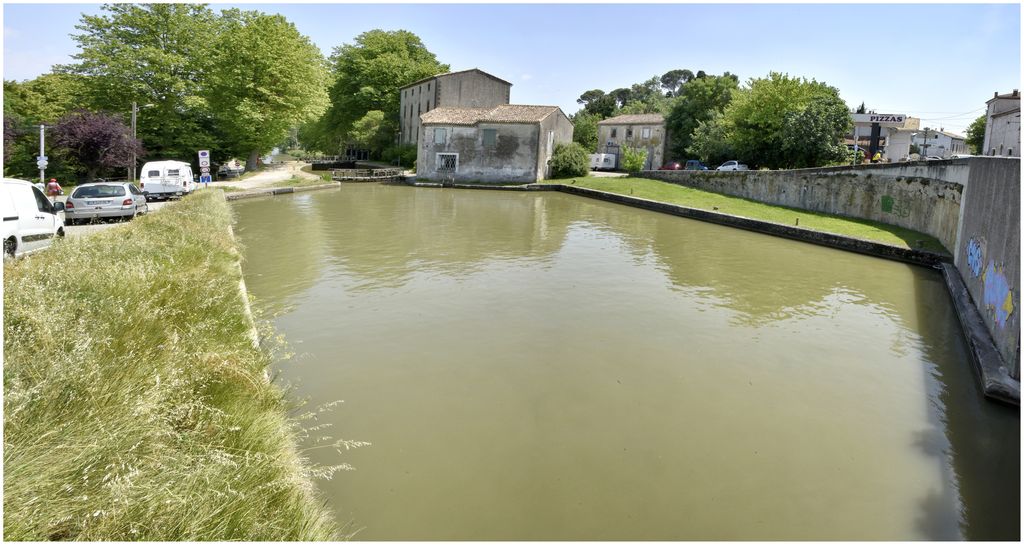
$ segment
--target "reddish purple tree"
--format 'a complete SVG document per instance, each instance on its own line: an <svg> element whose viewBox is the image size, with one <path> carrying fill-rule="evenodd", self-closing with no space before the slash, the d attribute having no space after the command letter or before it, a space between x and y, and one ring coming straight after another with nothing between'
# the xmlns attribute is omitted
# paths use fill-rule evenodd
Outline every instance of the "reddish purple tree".
<svg viewBox="0 0 1024 545"><path fill-rule="evenodd" d="M70 113L59 120L53 131L55 147L60 149L62 154L84 169L88 181L92 181L100 172L130 166L133 150L138 158L145 153L140 141L131 137L130 130L119 117L103 113L95 113L83 110L79 110Z"/></svg>

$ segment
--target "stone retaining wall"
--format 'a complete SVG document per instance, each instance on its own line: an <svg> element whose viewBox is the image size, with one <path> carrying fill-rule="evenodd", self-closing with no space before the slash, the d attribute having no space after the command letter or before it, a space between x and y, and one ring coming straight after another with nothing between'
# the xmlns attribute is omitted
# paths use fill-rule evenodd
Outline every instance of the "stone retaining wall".
<svg viewBox="0 0 1024 545"><path fill-rule="evenodd" d="M876 221L920 231L936 237L947 249L955 248L963 184L927 177L927 167L879 165L875 168L845 167L826 169L806 169L782 171L748 171L726 172L702 171L643 171L640 176L712 192L745 198L765 203ZM948 175L947 168L943 168L935 174Z"/></svg>

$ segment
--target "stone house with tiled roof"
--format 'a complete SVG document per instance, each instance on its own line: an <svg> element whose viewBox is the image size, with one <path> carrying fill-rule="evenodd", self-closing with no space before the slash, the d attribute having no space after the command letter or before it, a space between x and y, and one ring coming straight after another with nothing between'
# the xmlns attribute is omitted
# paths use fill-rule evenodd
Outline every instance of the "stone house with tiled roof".
<svg viewBox="0 0 1024 545"><path fill-rule="evenodd" d="M475 68L467 70L436 75L413 82L399 89L400 99L399 135L400 143L414 145L419 141L421 130L420 115L441 107L474 108L492 108L499 105L509 103L511 83Z"/></svg>
<svg viewBox="0 0 1024 545"><path fill-rule="evenodd" d="M1018 90L1014 89L1012 93L1000 94L996 91L993 98L987 101L986 125L982 155L1020 157L1020 95Z"/></svg>
<svg viewBox="0 0 1024 545"><path fill-rule="evenodd" d="M647 159L644 166L644 170L656 170L664 164L667 136L664 116L660 114L633 114L613 117L598 122L598 147L595 153L610 153L616 155L615 168L621 167L621 158L620 149L622 145L644 148L648 151Z"/></svg>
<svg viewBox="0 0 1024 545"><path fill-rule="evenodd" d="M503 104L490 108L457 108L441 107L422 114L420 118L422 133L417 150L417 178L423 180L448 181L467 181L497 183L532 183L550 177L549 161L556 144L572 142L573 124L559 107Z"/></svg>

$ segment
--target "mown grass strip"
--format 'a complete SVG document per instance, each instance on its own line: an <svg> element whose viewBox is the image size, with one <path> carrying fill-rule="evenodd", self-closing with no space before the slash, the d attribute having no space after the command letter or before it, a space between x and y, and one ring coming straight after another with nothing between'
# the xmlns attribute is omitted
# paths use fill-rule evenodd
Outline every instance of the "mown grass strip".
<svg viewBox="0 0 1024 545"><path fill-rule="evenodd" d="M566 184L678 205L785 225L797 225L802 228L871 241L903 248L928 251L948 255L948 251L935 237L916 231L879 222L833 215L805 210L767 204L743 198L724 195L650 179L627 177L621 178L588 177L582 178L544 181L546 183Z"/></svg>
<svg viewBox="0 0 1024 545"><path fill-rule="evenodd" d="M284 394L262 376L271 357L251 344L251 328L239 290L238 252L230 232L231 214L221 192L204 191L151 215L88 237L56 242L50 250L4 265L4 538L8 540L328 540L338 538L334 518L317 497L311 479L319 474L296 451L297 424L287 416Z"/></svg>

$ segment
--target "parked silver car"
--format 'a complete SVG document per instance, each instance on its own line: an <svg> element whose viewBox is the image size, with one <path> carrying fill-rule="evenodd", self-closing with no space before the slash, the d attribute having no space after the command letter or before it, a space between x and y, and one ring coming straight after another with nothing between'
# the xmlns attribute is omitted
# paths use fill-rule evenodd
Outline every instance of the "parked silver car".
<svg viewBox="0 0 1024 545"><path fill-rule="evenodd" d="M124 182L101 182L79 185L67 199L65 205L65 222L69 225L85 220L120 217L130 219L139 214L144 214L148 212L148 206L145 196L141 190L132 183Z"/></svg>

